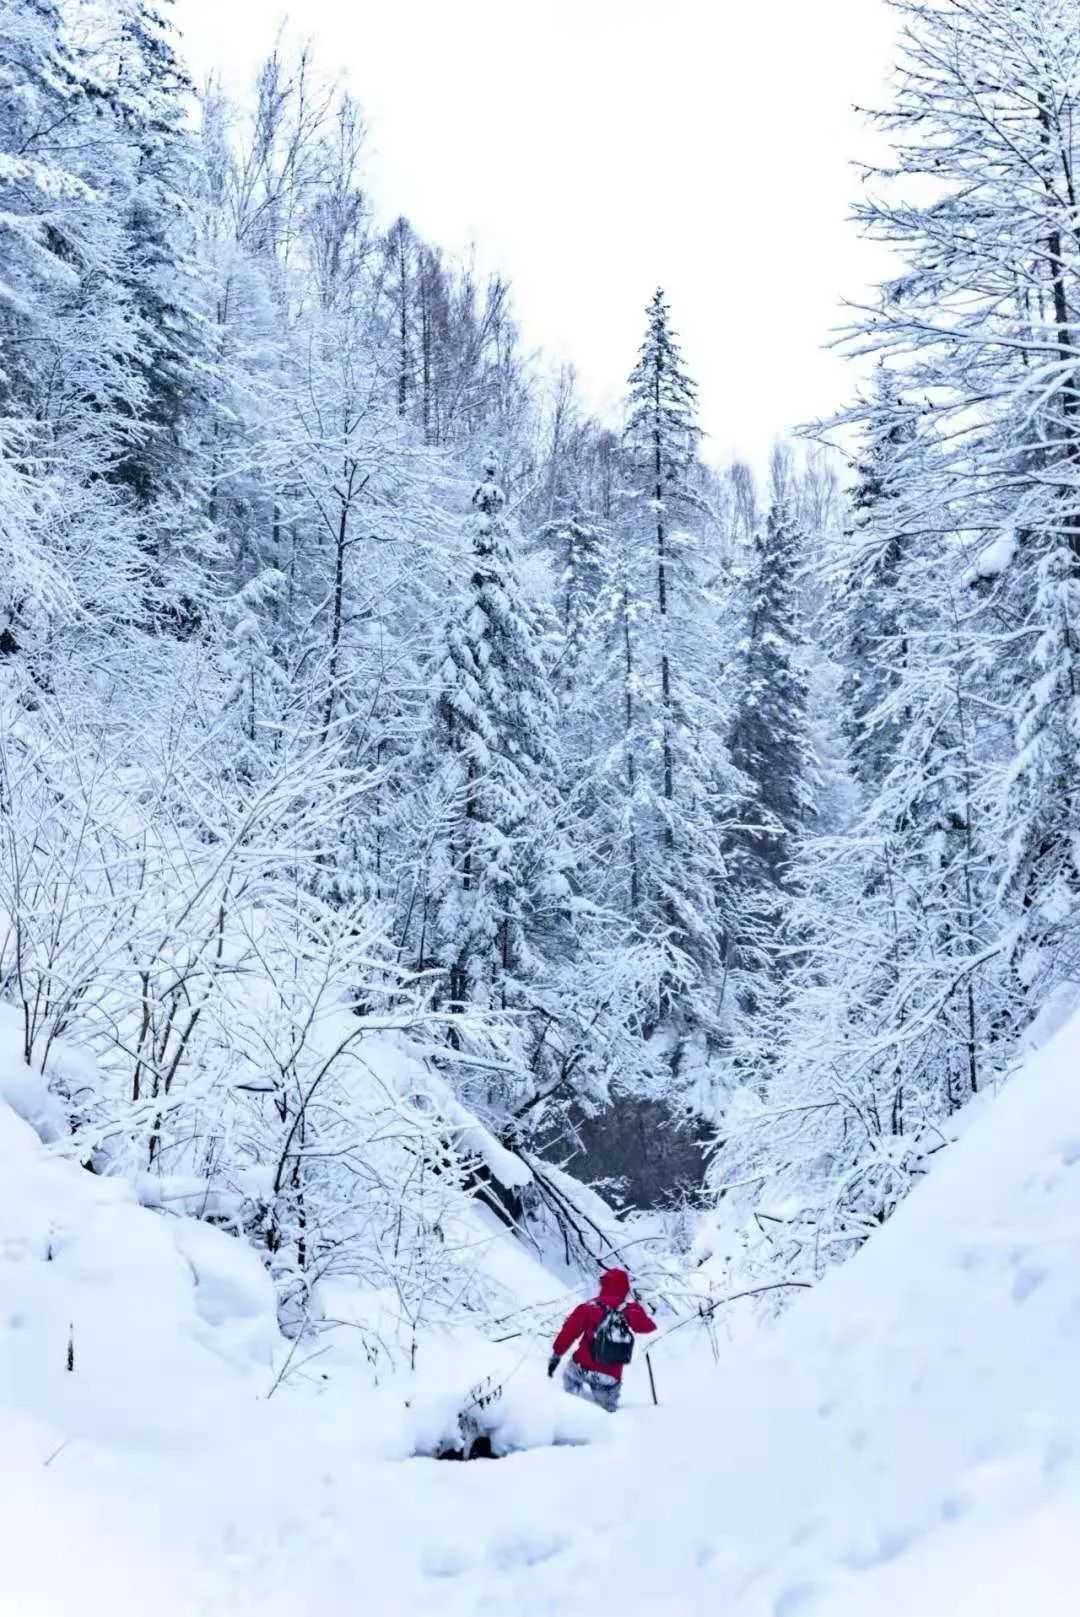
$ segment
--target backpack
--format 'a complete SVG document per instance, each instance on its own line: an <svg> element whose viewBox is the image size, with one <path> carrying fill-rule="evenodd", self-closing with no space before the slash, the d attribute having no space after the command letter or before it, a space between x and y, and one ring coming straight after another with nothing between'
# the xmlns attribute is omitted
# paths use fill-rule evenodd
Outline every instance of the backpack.
<svg viewBox="0 0 1080 1617"><path fill-rule="evenodd" d="M605 1365L624 1366L630 1363L634 1346L634 1335L621 1308L608 1308L594 1331L589 1349L591 1356L598 1364Z"/></svg>

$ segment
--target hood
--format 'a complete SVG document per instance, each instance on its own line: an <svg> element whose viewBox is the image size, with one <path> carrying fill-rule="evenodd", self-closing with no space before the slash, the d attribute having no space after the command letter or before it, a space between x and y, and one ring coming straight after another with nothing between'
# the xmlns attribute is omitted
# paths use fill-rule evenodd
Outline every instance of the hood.
<svg viewBox="0 0 1080 1617"><path fill-rule="evenodd" d="M600 1300L610 1307L618 1307L625 1301L630 1289L630 1278L626 1271L616 1268L604 1272L601 1277L599 1295Z"/></svg>

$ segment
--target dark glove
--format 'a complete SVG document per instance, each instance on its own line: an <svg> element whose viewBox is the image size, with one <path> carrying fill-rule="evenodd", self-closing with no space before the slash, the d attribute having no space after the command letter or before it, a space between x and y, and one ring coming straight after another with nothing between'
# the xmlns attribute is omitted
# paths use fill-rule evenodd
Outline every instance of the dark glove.
<svg viewBox="0 0 1080 1617"><path fill-rule="evenodd" d="M549 1378L553 1376L560 1363L560 1356L553 1353L549 1360L547 1373Z"/></svg>

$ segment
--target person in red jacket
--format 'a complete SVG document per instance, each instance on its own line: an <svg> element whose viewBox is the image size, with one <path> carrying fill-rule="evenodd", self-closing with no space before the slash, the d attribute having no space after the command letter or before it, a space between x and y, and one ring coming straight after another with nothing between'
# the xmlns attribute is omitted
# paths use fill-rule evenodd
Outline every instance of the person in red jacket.
<svg viewBox="0 0 1080 1617"><path fill-rule="evenodd" d="M612 1414L616 1411L620 1396L623 1365L603 1362L594 1356L593 1347L597 1329L610 1311L619 1310L630 1330L639 1335L656 1330L655 1323L636 1300L626 1302L630 1289L630 1277L623 1269L612 1269L602 1273L598 1297L577 1306L569 1315L555 1338L547 1375L553 1376L562 1357L576 1340L578 1345L573 1357L564 1370L563 1383L569 1393L592 1400Z"/></svg>

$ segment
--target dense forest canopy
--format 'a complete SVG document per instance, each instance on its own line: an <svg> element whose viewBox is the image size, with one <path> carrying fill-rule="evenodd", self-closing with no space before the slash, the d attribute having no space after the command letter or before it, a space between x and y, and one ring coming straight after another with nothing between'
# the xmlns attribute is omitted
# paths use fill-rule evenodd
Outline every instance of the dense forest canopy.
<svg viewBox="0 0 1080 1617"><path fill-rule="evenodd" d="M252 1242L272 1268L285 1320L307 1318L315 1281L332 1271L398 1290L404 1310L462 1291L448 1211L472 1197L526 1237L542 1225L595 1258L594 1203L575 1181L603 1181L612 1198L672 1206L667 1238L771 1280L816 1278L889 1216L971 1097L1006 1075L1031 1025L1072 994L1077 939L1080 560L1080 229L1075 175L1080 15L1073 0L900 0L901 55L882 124L892 158L866 179L859 224L893 249L896 272L845 335L869 378L849 410L776 447L767 478L708 460L676 312L643 272L641 344L626 356L625 411L617 423L593 418L567 364L554 373L523 350L507 281L481 278L399 219L386 230L369 205L363 109L304 52L267 59L243 105L189 82L165 6L140 0L0 0L0 995L20 1012L25 1060L44 1071L67 1119L58 1145L94 1172L131 1175L148 1198L216 1220Z"/></svg>

